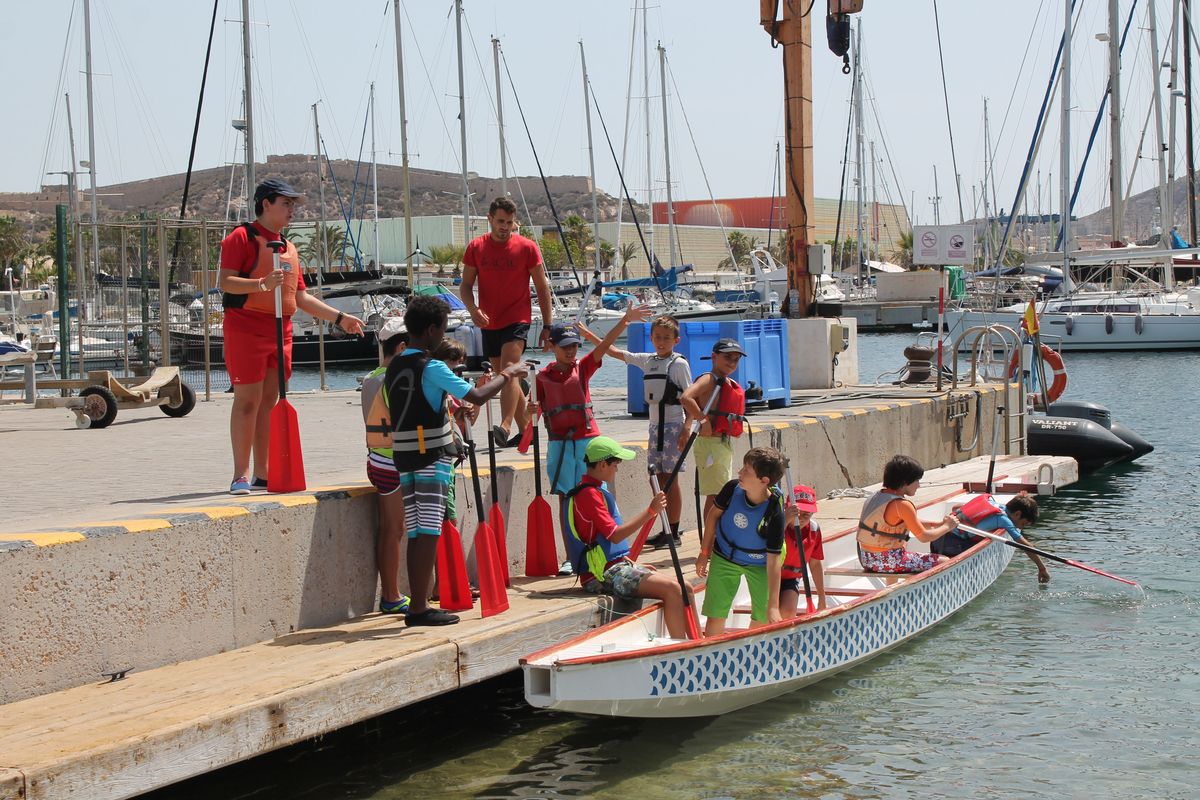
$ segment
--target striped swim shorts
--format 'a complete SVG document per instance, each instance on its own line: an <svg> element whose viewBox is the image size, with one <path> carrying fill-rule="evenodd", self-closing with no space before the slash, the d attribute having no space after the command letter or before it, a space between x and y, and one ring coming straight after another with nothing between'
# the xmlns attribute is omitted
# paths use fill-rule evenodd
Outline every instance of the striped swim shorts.
<svg viewBox="0 0 1200 800"><path fill-rule="evenodd" d="M449 489L454 473L454 458L447 456L420 470L399 473L399 489L404 503L406 530L410 539L420 535L439 536L447 509Z"/></svg>
<svg viewBox="0 0 1200 800"><path fill-rule="evenodd" d="M399 486L399 474L390 458L385 457L373 452L369 452L367 464L367 476L369 481L377 490L379 496L386 496L395 492Z"/></svg>

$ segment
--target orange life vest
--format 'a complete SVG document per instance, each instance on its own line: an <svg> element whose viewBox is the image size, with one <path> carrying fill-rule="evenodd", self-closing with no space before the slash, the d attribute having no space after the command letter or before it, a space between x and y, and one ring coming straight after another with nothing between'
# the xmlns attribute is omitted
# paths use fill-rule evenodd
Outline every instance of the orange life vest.
<svg viewBox="0 0 1200 800"><path fill-rule="evenodd" d="M719 394L716 403L716 408L710 410L708 415L714 434L725 436L737 437L742 434L745 409L745 392L736 381L731 378L725 378L720 385ZM714 374L712 379L717 380Z"/></svg>
<svg viewBox="0 0 1200 800"><path fill-rule="evenodd" d="M280 239L287 246L279 255L280 267L284 272L284 282L281 287L282 313L284 317L291 317L296 309L296 290L301 266L296 246L280 234ZM248 240L256 246L256 261L247 269L238 270L238 277L260 279L270 275L274 269L273 251L266 245L266 241L249 222L242 226L246 231ZM223 302L224 308L240 308L275 315L274 291L261 292L256 289L248 294L239 296L245 299L240 303L236 302L237 295L226 294Z"/></svg>
<svg viewBox="0 0 1200 800"><path fill-rule="evenodd" d="M893 524L886 521L885 513L888 506L892 501L904 499L898 495L880 490L864 501L857 532L857 541L860 547L870 552L884 552L904 548L904 543L911 537L903 522Z"/></svg>
<svg viewBox="0 0 1200 800"><path fill-rule="evenodd" d="M594 418L589 392L584 388L577 365L573 368L564 381L550 380L547 374L553 366L549 365L538 373L536 380L546 426L551 440L574 440L585 438Z"/></svg>
<svg viewBox="0 0 1200 800"><path fill-rule="evenodd" d="M370 373L363 379L362 386L361 401L366 434L366 445L368 449L381 451L381 455L390 457L392 453L391 419L384 384L386 373L386 367L379 367Z"/></svg>

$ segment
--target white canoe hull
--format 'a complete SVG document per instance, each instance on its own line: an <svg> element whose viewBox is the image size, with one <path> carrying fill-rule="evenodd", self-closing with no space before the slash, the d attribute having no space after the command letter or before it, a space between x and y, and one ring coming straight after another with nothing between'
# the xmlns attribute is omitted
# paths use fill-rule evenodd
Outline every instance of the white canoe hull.
<svg viewBox="0 0 1200 800"><path fill-rule="evenodd" d="M552 649L523 660L526 700L535 707L595 715L643 717L684 717L720 715L785 694L854 666L911 639L955 613L988 588L1011 562L1012 547L984 542L950 563L821 613L730 636L696 642L675 642L630 653L628 643L604 645L604 629L637 625L652 633L657 615L616 622L582 638L594 640L591 657L581 657L587 642L568 643L557 656ZM867 577L859 582L878 587L881 580Z"/></svg>

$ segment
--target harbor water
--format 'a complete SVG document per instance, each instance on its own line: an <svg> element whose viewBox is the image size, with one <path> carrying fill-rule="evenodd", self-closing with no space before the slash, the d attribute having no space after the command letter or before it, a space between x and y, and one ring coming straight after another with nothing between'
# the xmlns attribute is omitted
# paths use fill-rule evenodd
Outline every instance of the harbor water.
<svg viewBox="0 0 1200 800"><path fill-rule="evenodd" d="M1194 522L1200 452L1192 410L1200 383L1200 353L1069 354L1067 398L1099 402L1158 448L1140 461L1088 478L1044 503L1044 516L1030 533L1035 544L1136 580L1146 588L1143 597L1099 576L1051 563L1052 583L1039 587L1032 565L1020 554L991 589L954 617L898 649L807 689L721 718L659 721L590 719L527 708L515 674L148 795L154 798L389 798L637 797L641 800L717 798L1194 798L1200 796L1200 670L1200 588L1194 572L1200 537ZM859 376L864 383L904 362L900 352L912 335L861 335ZM619 385L622 373L611 364L596 385ZM330 374L351 384L358 372Z"/></svg>

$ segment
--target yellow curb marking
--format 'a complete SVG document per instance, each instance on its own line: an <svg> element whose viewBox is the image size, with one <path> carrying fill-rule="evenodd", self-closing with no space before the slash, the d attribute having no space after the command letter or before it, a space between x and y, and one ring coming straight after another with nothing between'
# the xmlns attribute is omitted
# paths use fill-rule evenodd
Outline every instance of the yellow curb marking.
<svg viewBox="0 0 1200 800"><path fill-rule="evenodd" d="M194 507L174 508L170 509L170 513L175 514L194 513L206 515L211 519L222 519L249 515L249 510L245 508L237 506L215 506L211 507Z"/></svg>
<svg viewBox="0 0 1200 800"><path fill-rule="evenodd" d="M54 532L10 533L0 534L0 541L29 541L40 547L87 540L83 534L73 531Z"/></svg>

